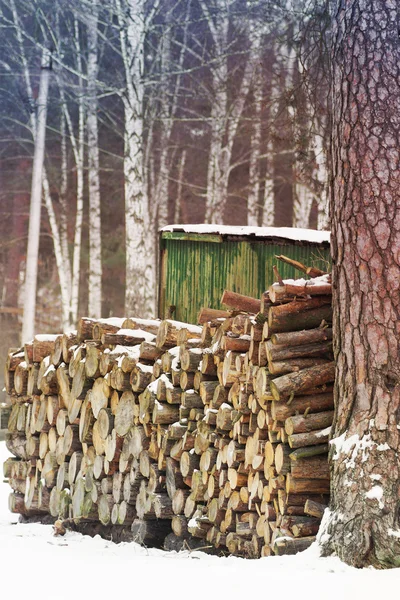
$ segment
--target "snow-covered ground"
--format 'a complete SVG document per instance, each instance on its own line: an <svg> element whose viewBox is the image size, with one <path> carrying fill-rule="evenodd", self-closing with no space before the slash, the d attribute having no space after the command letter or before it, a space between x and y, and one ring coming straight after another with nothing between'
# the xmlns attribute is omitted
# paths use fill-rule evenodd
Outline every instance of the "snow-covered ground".
<svg viewBox="0 0 400 600"><path fill-rule="evenodd" d="M53 537L51 526L37 524L27 525L17 523L17 517L8 513L7 500L10 489L1 479L0 488L0 582L1 598L8 592L32 600L59 599L78 600L92 598L109 600L113 598L135 598L138 593L151 600L188 599L254 600L294 598L298 600L332 600L380 598L391 592L397 595L400 585L400 570L378 571L372 569L358 570L348 567L335 558L324 559L319 557L316 545L296 556L263 558L259 560L246 560L235 558L217 558L197 552L168 553L158 550L147 550L135 544L117 544L71 532L63 537ZM7 458L8 453L4 442L0 442L0 464Z"/></svg>

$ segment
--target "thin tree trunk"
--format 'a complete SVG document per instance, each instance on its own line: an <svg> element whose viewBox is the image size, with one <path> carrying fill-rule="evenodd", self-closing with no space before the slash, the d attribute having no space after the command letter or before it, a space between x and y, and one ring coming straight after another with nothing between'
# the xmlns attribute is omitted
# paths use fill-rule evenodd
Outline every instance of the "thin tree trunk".
<svg viewBox="0 0 400 600"><path fill-rule="evenodd" d="M324 145L323 134L318 131L314 134L314 150L316 166L315 178L319 185L318 206L318 215L317 226L319 230L325 230L329 228L330 221L329 212L328 178L327 159L326 151Z"/></svg>
<svg viewBox="0 0 400 600"><path fill-rule="evenodd" d="M120 25L120 32L121 49L125 72L126 84L126 93L124 98L125 128L124 174L125 178L126 248L126 282L125 311L127 316L139 314L145 317L155 314L155 301L156 297L154 272L155 252L153 235L148 235L151 227L147 188L145 184L143 142L143 50L146 25L143 1L128 0L129 12L126 19L119 0L117 0L118 17Z"/></svg>
<svg viewBox="0 0 400 600"><path fill-rule="evenodd" d="M51 65L51 56L49 50L44 50L42 57L40 82L37 108L35 145L32 174L29 226L25 284L25 293L22 335L22 341L25 343L34 337L35 326L36 298L39 245L41 214L42 188L42 180L45 146L48 93Z"/></svg>
<svg viewBox="0 0 400 600"><path fill-rule="evenodd" d="M61 109L60 122L61 150L61 156L60 191L60 208L59 229L60 239L62 250L62 255L68 257L68 263L69 261L68 232L68 205L67 201L68 181L68 166L67 143L66 121L65 112ZM72 282L68 281L67 284L69 289ZM68 274L70 277L70 269Z"/></svg>
<svg viewBox="0 0 400 600"><path fill-rule="evenodd" d="M209 5L203 0L199 0L212 34L216 52L216 59L211 67L213 80L213 93L211 115L211 138L207 182L206 208L205 221L211 223L223 223L225 209L228 198L228 188L233 146L237 130L246 99L250 88L256 61L258 37L251 23L249 27L250 51L246 61L240 86L230 106L228 106L228 94L229 72L227 56L230 9L230 3L225 0L215 0L215 14L211 14Z"/></svg>
<svg viewBox="0 0 400 600"><path fill-rule="evenodd" d="M87 20L88 59L87 66L87 117L88 171L89 211L89 257L88 296L88 317L101 317L102 284L101 235L101 214L100 191L99 161L98 122L97 115L98 107L97 92L98 62L98 23L99 9L98 0L91 0Z"/></svg>
<svg viewBox="0 0 400 600"><path fill-rule="evenodd" d="M249 186L247 208L247 224L250 226L258 226L259 222L260 204L260 162L262 138L262 112L263 90L262 57L262 52L261 35L259 35L255 43L255 61L254 74L253 95L254 99L253 126L253 131L251 139L251 143L249 167Z"/></svg>
<svg viewBox="0 0 400 600"><path fill-rule="evenodd" d="M331 457L332 491L329 515L325 519L321 538L324 554L336 553L342 560L357 567L372 565L379 568L400 566L400 465L399 460L400 350L399 333L400 311L399 281L400 213L400 138L398 126L400 111L393 99L400 75L398 28L395 4L384 0L369 3L353 0L338 2L334 21L332 57L333 67L332 111L333 119L332 146L333 168L332 209L334 304L334 333L336 357L335 412Z"/></svg>
<svg viewBox="0 0 400 600"><path fill-rule="evenodd" d="M70 125L70 135L75 157L77 184L77 199L74 242L72 269L71 300L71 318L73 323L77 322L78 315L79 295L80 267L82 236L83 210L84 178L84 125L85 111L83 93L83 77L79 74L78 81L79 89L78 112L78 140L77 144L73 135L72 122ZM78 20L74 20L74 31L75 45L77 60L77 71L82 74L83 70Z"/></svg>
<svg viewBox="0 0 400 600"><path fill-rule="evenodd" d="M183 150L181 156L179 163L178 172L178 177L177 190L175 202L174 213L174 224L180 223L181 216L182 212L182 208L183 196L182 192L184 177L185 166L186 160L186 150Z"/></svg>
<svg viewBox="0 0 400 600"><path fill-rule="evenodd" d="M54 210L50 193L50 187L47 176L46 170L44 165L43 170L43 193L53 239L54 249L60 285L62 308L62 321L65 328L69 325L70 291L68 286L70 268L69 257L63 255L58 226ZM28 100L34 105L33 92L30 78L28 62L26 57L20 23L16 7L14 0L10 0L11 9L15 26L16 36L18 42ZM35 139L36 133L36 116L33 111L30 116L30 122L33 139Z"/></svg>

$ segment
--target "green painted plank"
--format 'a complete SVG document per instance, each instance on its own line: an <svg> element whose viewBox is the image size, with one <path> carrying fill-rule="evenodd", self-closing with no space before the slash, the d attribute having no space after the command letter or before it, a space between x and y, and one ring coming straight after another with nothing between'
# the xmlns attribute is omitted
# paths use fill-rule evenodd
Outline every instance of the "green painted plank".
<svg viewBox="0 0 400 600"><path fill-rule="evenodd" d="M218 243L222 243L223 239L221 235L213 234L200 234L181 232L163 232L161 235L163 240L168 240L168 239L180 241L182 240L189 241L194 241Z"/></svg>

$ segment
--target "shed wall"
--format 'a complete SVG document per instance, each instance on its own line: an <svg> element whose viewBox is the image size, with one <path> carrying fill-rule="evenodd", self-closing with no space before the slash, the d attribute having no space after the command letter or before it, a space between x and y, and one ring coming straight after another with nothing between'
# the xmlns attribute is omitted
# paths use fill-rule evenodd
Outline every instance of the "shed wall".
<svg viewBox="0 0 400 600"><path fill-rule="evenodd" d="M273 265L277 264L282 278L298 278L300 273L288 265L276 260L275 255L283 254L310 266L315 266L325 270L329 268L330 256L329 248L325 245L262 240L251 242L247 241L225 240L217 236L208 236L209 241L195 241L195 235L188 239L174 239L173 234L169 234L167 239L163 236L161 240L161 262L159 316L163 318L171 317L170 307L176 307L172 315L177 320L196 323L198 313L202 307L221 308L220 299L225 288L236 292L258 298L273 282Z"/></svg>

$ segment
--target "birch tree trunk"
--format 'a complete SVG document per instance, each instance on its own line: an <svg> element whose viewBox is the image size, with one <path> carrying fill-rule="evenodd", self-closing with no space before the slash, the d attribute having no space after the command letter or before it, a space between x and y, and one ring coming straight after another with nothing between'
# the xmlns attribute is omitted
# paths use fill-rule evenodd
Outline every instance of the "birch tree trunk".
<svg viewBox="0 0 400 600"><path fill-rule="evenodd" d="M278 45L275 42L274 46L270 98L270 106L268 118L268 136L266 156L265 182L264 185L264 198L261 224L265 227L270 227L274 226L275 218L275 199L274 184L275 180L274 157L274 141L277 135L277 118L279 111L281 95L282 95L280 82L281 58Z"/></svg>
<svg viewBox="0 0 400 600"><path fill-rule="evenodd" d="M254 42L254 49L255 59L253 83L253 96L254 100L253 123L253 129L251 141L249 168L249 186L247 206L247 224L250 226L258 226L259 222L260 204L260 163L262 140L262 110L263 94L262 51L261 34L258 34Z"/></svg>
<svg viewBox="0 0 400 600"><path fill-rule="evenodd" d="M185 168L186 160L186 150L183 150L180 158L178 170L178 175L177 190L174 208L174 224L180 223L182 211L183 196L182 192L184 177Z"/></svg>
<svg viewBox="0 0 400 600"><path fill-rule="evenodd" d="M102 287L101 233L101 213L100 190L99 162L98 127L97 113L98 109L97 91L98 65L98 27L99 7L98 0L90 0L89 9L86 20L87 30L88 57L87 62L87 117L86 121L87 131L88 159L89 220L89 259L88 294L88 317L101 317Z"/></svg>
<svg viewBox="0 0 400 600"><path fill-rule="evenodd" d="M69 261L68 232L68 204L67 200L68 182L68 167L66 119L64 110L61 110L60 119L61 152L60 193L59 191L60 209L59 227L60 239L63 256L68 257L68 263ZM70 279L67 283L69 290L71 285ZM70 270L68 270L68 278L70 275Z"/></svg>
<svg viewBox="0 0 400 600"><path fill-rule="evenodd" d="M83 71L79 24L78 20L74 18L74 41L75 45L77 70L79 74L78 79L79 92L78 103L78 139L76 140L71 120L67 118L69 125L70 138L75 158L77 183L76 184L76 208L75 229L73 253L72 268L71 299L71 318L73 323L77 322L78 315L79 293L80 265L82 238L83 209L84 179L84 124L85 112L83 92Z"/></svg>
<svg viewBox="0 0 400 600"><path fill-rule="evenodd" d="M264 193L264 198L262 216L262 227L270 227L274 226L275 213L274 190L274 172L273 151L274 153L273 143L271 135L271 128L268 136L270 136L267 145L267 161L265 174Z"/></svg>
<svg viewBox="0 0 400 600"><path fill-rule="evenodd" d="M173 67L172 43L173 23L171 11L167 11L165 29L160 45L160 81L159 92L161 128L160 141L159 139L160 155L157 182L155 188L155 202L157 206L157 224L159 229L168 225L168 203L169 197L168 190L171 166L171 157L170 142L179 99L185 54L187 50L188 24L190 19L191 1L189 0L186 6L181 45L177 63ZM168 73L173 69L178 73L171 85L172 75Z"/></svg>
<svg viewBox="0 0 400 600"><path fill-rule="evenodd" d="M139 313L143 317L154 315L156 295L154 271L155 258L154 237L152 233L148 197L144 169L143 134L143 101L144 97L143 76L143 63L144 41L146 30L146 19L143 0L127 0L128 14L123 11L120 0L116 0L120 30L120 41L126 81L126 91L124 97L125 130L124 137L125 146L124 155L126 238L126 283L125 306L126 317Z"/></svg>
<svg viewBox="0 0 400 600"><path fill-rule="evenodd" d="M316 166L315 178L319 186L318 205L318 215L317 226L319 230L324 230L329 229L330 222L329 209L328 180L328 170L327 165L328 159L324 143L324 137L322 131L317 130L314 134L313 146Z"/></svg>
<svg viewBox="0 0 400 600"><path fill-rule="evenodd" d="M342 560L357 567L372 565L379 568L400 566L400 521L399 508L400 486L399 438L400 378L400 344L399 339L400 305L399 287L400 277L400 137L399 132L400 108L396 101L400 71L397 11L395 2L380 0L367 3L361 0L339 0L336 5L332 43L333 81L333 127L332 150L333 163L332 217L334 280L334 334L337 365L335 391L336 399L331 458L332 490L330 512L325 519L321 539L324 554L336 553Z"/></svg>
<svg viewBox="0 0 400 600"><path fill-rule="evenodd" d="M42 56L41 71L37 109L35 144L32 177L28 239L25 284L25 294L22 333L22 342L26 343L33 338L35 329L36 296L37 286L38 257L39 249L42 193L42 180L44 157L48 94L51 64L51 52L45 49Z"/></svg>

